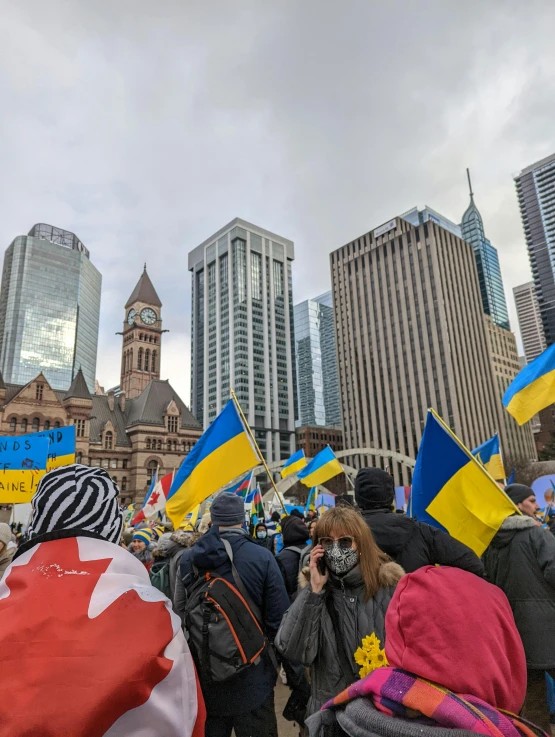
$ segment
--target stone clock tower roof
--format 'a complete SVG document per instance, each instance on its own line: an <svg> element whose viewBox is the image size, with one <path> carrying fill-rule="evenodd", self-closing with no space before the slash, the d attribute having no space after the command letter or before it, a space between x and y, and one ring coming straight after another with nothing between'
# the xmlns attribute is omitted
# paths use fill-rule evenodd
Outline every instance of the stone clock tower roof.
<svg viewBox="0 0 555 737"><path fill-rule="evenodd" d="M130 307L135 303L139 302L159 307L163 306L148 275L146 269L146 263L145 263L143 272L132 293L125 306L126 309Z"/></svg>

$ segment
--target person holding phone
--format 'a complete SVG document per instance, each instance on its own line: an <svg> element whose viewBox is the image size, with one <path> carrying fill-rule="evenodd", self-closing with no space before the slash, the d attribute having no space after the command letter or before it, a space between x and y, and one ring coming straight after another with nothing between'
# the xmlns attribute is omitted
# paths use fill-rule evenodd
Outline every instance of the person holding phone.
<svg viewBox="0 0 555 737"><path fill-rule="evenodd" d="M302 571L308 582L300 591L283 618L275 640L276 647L285 658L309 667L311 674L311 695L307 708L307 717L318 710L324 703L359 678L359 668L354 661L354 653L361 646L363 638L374 633L384 647L385 637L385 614L396 585L404 574L403 570L378 548L367 525L359 514L352 507L337 507L326 512L319 521L314 533L309 568Z"/></svg>

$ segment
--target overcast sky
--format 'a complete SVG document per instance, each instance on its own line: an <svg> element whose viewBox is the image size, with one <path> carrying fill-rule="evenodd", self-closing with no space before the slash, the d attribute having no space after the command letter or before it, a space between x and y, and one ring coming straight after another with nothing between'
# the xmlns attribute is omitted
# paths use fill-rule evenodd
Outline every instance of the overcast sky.
<svg viewBox="0 0 555 737"><path fill-rule="evenodd" d="M550 0L419 0L341 0L233 0L201 2L174 0L0 0L0 243L3 248L38 221L73 230L91 251L91 259L103 275L101 330L97 377L106 388L119 382L122 309L141 272L144 260L162 301L165 334L161 371L189 403L190 275L187 270L187 252L237 215L295 241L294 288L295 302L329 289L329 252L412 207L427 204L458 223L469 201L464 167L470 166L477 205L483 217L487 235L499 251L513 329L517 328L511 287L529 279L529 267L512 177L518 170L555 151L555 4Z"/></svg>

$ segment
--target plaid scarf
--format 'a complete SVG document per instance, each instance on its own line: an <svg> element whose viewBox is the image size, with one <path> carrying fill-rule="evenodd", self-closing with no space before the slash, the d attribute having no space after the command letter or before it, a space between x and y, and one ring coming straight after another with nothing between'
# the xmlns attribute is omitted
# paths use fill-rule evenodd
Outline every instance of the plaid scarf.
<svg viewBox="0 0 555 737"><path fill-rule="evenodd" d="M498 710L472 695L459 695L400 669L385 667L374 671L363 679L354 683L341 693L326 703L321 709L328 709L343 705L358 697L368 698L377 710L385 714L426 725L465 730L494 737L534 737L545 734L542 730L512 714Z"/></svg>

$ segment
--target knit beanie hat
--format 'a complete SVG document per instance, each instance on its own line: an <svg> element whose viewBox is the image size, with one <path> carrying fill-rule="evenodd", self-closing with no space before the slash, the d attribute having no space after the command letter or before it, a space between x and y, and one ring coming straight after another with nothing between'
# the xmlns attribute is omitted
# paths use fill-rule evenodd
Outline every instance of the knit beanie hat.
<svg viewBox="0 0 555 737"><path fill-rule="evenodd" d="M118 503L119 489L104 469L76 464L53 469L41 479L31 503L32 509L28 531L29 539L56 530L85 530L96 533L109 542L119 543L123 525L123 515Z"/></svg>
<svg viewBox="0 0 555 737"><path fill-rule="evenodd" d="M145 528L135 531L133 535L132 540L138 540L144 542L148 546L152 539L152 534L150 530Z"/></svg>
<svg viewBox="0 0 555 737"><path fill-rule="evenodd" d="M213 525L220 526L230 526L239 524L244 522L245 518L245 513L244 502L242 498L232 493L222 492L216 498L213 502L210 511L211 518Z"/></svg>
<svg viewBox="0 0 555 737"><path fill-rule="evenodd" d="M394 479L387 472L378 468L368 467L360 470L357 474L355 481L355 499L358 505L362 509L378 509L391 507L395 496Z"/></svg>
<svg viewBox="0 0 555 737"><path fill-rule="evenodd" d="M529 487L525 485L517 483L513 483L505 487L505 492L513 502L515 505L521 503L527 499L531 496L535 496L534 491Z"/></svg>
<svg viewBox="0 0 555 737"><path fill-rule="evenodd" d="M0 523L0 543L3 543L6 547L12 538L12 534L10 526L6 523Z"/></svg>

